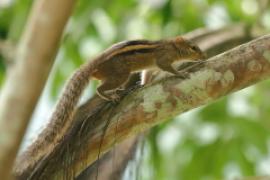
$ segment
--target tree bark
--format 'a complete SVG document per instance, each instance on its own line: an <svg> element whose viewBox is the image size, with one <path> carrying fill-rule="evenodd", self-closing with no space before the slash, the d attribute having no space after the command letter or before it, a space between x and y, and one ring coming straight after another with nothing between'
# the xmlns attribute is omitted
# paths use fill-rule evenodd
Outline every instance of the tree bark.
<svg viewBox="0 0 270 180"><path fill-rule="evenodd" d="M97 176L97 179L107 180L114 179L120 179L124 173L130 161L134 161L136 153L132 153L143 143L137 143L144 141L144 136L141 132L137 137L138 141L137 141L133 141L134 145L132 146L129 144L134 138L128 139L118 144L112 149L105 154L97 160L81 173L76 179L79 180L93 179ZM243 24L238 24L232 26L220 29L213 32L205 29L198 29L189 33L185 35L186 38L191 39L207 50L209 57L217 54L246 41L250 38L248 32ZM128 82L127 88L134 86L140 81L140 74L134 74L132 80ZM152 71L148 71L144 76L144 80L140 83L151 83L151 80L153 80L153 75ZM121 165L114 163L115 159L119 159L118 162L121 161ZM207 39L209 44L204 43ZM130 153L126 153L127 149L128 149ZM130 145L126 148L127 144ZM130 150L128 147L131 147Z"/></svg>

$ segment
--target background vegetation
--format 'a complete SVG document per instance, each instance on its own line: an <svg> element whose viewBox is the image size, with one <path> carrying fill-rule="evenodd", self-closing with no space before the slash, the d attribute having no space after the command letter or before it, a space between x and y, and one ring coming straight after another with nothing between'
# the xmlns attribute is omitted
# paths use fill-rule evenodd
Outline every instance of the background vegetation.
<svg viewBox="0 0 270 180"><path fill-rule="evenodd" d="M141 156L143 166L138 171L139 179L183 179L187 180L200 179L206 180L211 179L229 179L235 177L261 175L270 175L270 123L269 119L270 115L270 82L266 81L222 99L212 104L187 113L153 129L149 133ZM270 7L264 5L264 1L248 0L116 0L78 0L77 5L66 29L54 69L34 118L43 115L42 120L47 119L48 111L52 108L65 81L77 67L112 44L119 41L137 38L157 39L182 34L202 27L217 28L234 23L245 23L263 30L270 31ZM19 40L22 31L32 3L32 0L2 0L0 4L0 43L8 41L11 46ZM13 62L3 61L7 54L2 53L0 59L0 85L4 82L7 64ZM34 122L30 131L40 130L40 125ZM91 85L92 91L96 83Z"/></svg>

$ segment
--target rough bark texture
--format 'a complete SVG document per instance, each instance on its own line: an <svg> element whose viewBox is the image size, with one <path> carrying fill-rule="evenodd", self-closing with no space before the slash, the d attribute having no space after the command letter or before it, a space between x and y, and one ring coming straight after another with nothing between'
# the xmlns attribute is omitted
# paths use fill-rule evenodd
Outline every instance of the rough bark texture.
<svg viewBox="0 0 270 180"><path fill-rule="evenodd" d="M119 142L128 137L162 122L170 117L176 115L203 104L209 103L219 97L235 91L266 78L270 76L270 36L266 36L244 45L208 60L203 67L197 68L197 71L191 74L189 79L182 80L176 77L157 76L162 79L130 93L118 104L105 102L96 97L86 104L84 109L78 110L77 114L74 119L74 123L71 129L67 133L62 142L57 145L54 151L37 164L35 169L25 169L22 174L14 174L18 179L22 179L26 177L30 179L60 179L71 178L80 174L80 172L96 160L100 147L102 141L102 145L101 152L106 152L112 147L115 141ZM241 29L242 35L242 42L247 36ZM108 126L105 136L102 134L105 126ZM235 34L232 34L226 38L228 39ZM208 50L214 49L209 47Z"/></svg>
<svg viewBox="0 0 270 180"><path fill-rule="evenodd" d="M23 35L18 47L15 57L15 62L13 66L8 69L8 72L6 82L3 87L0 99L1 99L0 108L0 175L2 179L8 179L11 168L26 128L48 76L53 63L58 48L57 48L65 25L71 13L75 0L40 0L35 2Z"/></svg>
<svg viewBox="0 0 270 180"><path fill-rule="evenodd" d="M149 128L163 121L180 113L199 106L199 105L206 104L220 97L245 87L266 78L270 76L270 35L265 37L213 58L206 63L205 67L196 72L191 75L190 79L184 80L174 77L169 77L129 94L119 104L115 105L111 104L104 108L102 115L99 119L103 121L103 126L87 127L87 121L84 127L81 127L84 136L80 138L80 142L87 142L80 145L83 152L71 150L69 141L70 157L74 158L69 161L71 164L56 172L55 177L61 177L68 172L72 172L76 175L81 169L85 168L85 164L89 164L95 160L99 151L99 145L102 134L100 129L106 125L106 121L110 118L110 123L103 141L101 151L106 152L114 143L115 139L118 142L132 135ZM51 158L50 163L43 167L45 171L50 169L52 165L61 159ZM55 172L47 173L42 172L38 177L44 175L52 174ZM117 133L115 136L115 129L117 129ZM88 131L92 133L84 134ZM78 156L78 153L83 156Z"/></svg>
<svg viewBox="0 0 270 180"><path fill-rule="evenodd" d="M115 179L121 179L122 176L129 162L135 158L133 153L137 148L137 144L141 144L135 141L133 146L129 153L125 153L127 148L122 148L126 146L127 142L130 143L131 139L127 139L119 144L115 145L115 148L111 149L98 160L86 169L76 178L77 180L92 179L98 174L98 179L106 180ZM192 39L198 43L203 49L207 51L209 56L212 56L224 51L239 44L243 43L249 39L249 33L243 24L239 24L224 28L215 31L211 31L204 29L199 29L191 32L185 35L185 38ZM147 84L154 80L154 76L152 71L147 71L147 73L144 73L143 80L142 84L146 83ZM139 83L140 79L138 73L132 77L133 81L129 81L129 85L126 87L132 87ZM121 165L116 166L116 163L111 164L113 160L119 158L121 161ZM142 142L144 135L139 134L137 137ZM97 174L97 168L100 171ZM121 156L117 156L117 154L121 154ZM207 41L209 43L203 43ZM87 110L91 112L91 109Z"/></svg>

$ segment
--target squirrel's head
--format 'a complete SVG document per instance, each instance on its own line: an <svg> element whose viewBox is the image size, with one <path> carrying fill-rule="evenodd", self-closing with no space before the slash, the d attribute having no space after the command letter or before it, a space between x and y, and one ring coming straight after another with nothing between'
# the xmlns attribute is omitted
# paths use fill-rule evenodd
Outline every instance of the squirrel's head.
<svg viewBox="0 0 270 180"><path fill-rule="evenodd" d="M179 56L183 59L199 60L203 60L206 59L206 55L196 44L191 41L179 36L175 38L173 43L174 45L177 49L179 53Z"/></svg>

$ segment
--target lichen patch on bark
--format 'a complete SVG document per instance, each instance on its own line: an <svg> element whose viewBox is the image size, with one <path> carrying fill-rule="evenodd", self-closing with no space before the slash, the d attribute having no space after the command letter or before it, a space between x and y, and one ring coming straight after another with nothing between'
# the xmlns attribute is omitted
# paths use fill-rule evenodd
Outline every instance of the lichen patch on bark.
<svg viewBox="0 0 270 180"><path fill-rule="evenodd" d="M156 104L154 103L160 102L164 102L166 99L168 93L164 91L162 85L156 85L158 86L154 86L153 91L151 91L151 94L144 94L143 96L143 100L144 100L142 104L144 109L144 112L151 112L156 111Z"/></svg>
<svg viewBox="0 0 270 180"><path fill-rule="evenodd" d="M233 83L234 81L234 74L231 70L227 70L223 75L221 81L221 83L222 87L226 88L227 87Z"/></svg>
<svg viewBox="0 0 270 180"><path fill-rule="evenodd" d="M191 74L191 80L183 81L185 82L181 83L178 85L177 86L180 90L182 92L187 95L193 94L193 97L188 97L191 98L196 98L193 100L203 99L209 99L209 96L207 91L204 90L207 89L217 82L222 78L222 74L211 69L208 70L206 70Z"/></svg>
<svg viewBox="0 0 270 180"><path fill-rule="evenodd" d="M188 94L192 92L197 89L205 89L206 87L206 82L207 82L210 77L211 79L212 74L212 70L208 70L204 71L201 71L197 73L191 74L190 80L183 81L183 82L176 86L177 87L183 92L183 93Z"/></svg>

